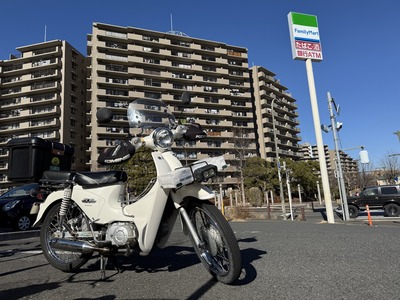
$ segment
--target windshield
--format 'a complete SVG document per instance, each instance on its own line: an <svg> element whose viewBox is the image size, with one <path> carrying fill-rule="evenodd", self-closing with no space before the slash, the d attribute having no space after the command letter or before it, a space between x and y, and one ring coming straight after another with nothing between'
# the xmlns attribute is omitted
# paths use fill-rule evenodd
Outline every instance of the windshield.
<svg viewBox="0 0 400 300"><path fill-rule="evenodd" d="M168 108L166 104L162 101L157 99L143 98L138 98L129 104L127 115L130 127L139 128L154 128L162 126L174 126L176 122L175 118Z"/></svg>

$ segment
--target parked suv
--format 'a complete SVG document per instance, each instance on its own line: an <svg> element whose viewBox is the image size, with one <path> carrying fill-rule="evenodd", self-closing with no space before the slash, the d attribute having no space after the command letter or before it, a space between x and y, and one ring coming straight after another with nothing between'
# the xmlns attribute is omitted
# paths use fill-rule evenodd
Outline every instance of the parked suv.
<svg viewBox="0 0 400 300"><path fill-rule="evenodd" d="M366 205L368 205L370 209L383 209L385 213L385 216L394 217L398 217L400 213L400 189L399 185L387 185L383 186L375 186L364 188L360 195L356 197L349 197L347 198L349 213L350 218L355 218L358 216L359 212L366 209Z"/></svg>

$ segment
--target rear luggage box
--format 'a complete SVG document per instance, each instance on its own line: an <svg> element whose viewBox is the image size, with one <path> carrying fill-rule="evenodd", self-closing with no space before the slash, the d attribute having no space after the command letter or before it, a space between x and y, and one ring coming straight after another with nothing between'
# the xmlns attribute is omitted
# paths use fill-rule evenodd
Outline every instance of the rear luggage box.
<svg viewBox="0 0 400 300"><path fill-rule="evenodd" d="M71 170L72 159L74 152L74 148L70 146L61 143L53 142L36 137L28 137L26 138L19 138L10 140L7 144L9 149L8 168L8 180L18 182L37 182L41 179L43 172L48 170L65 171Z"/></svg>

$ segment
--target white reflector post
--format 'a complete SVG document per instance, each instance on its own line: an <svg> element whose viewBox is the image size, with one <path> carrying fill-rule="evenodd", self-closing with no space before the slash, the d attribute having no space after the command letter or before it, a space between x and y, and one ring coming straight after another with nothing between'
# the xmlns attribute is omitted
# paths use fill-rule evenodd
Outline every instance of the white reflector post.
<svg viewBox="0 0 400 300"><path fill-rule="evenodd" d="M367 150L361 150L359 153L360 160L362 164L367 164L369 163L369 159Z"/></svg>

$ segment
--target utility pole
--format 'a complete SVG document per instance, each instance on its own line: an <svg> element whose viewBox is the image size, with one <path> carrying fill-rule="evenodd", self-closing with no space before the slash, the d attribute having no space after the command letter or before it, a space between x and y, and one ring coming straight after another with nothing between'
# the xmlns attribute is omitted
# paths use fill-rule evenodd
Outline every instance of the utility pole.
<svg viewBox="0 0 400 300"><path fill-rule="evenodd" d="M286 219L286 213L284 197L283 189L283 185L281 173L281 168L280 164L279 151L277 143L277 139L275 121L275 115L274 104L275 98L273 98L271 104L271 111L273 128L274 142L276 158L276 163L277 167L278 175L280 190L280 196L282 209L283 219Z"/></svg>
<svg viewBox="0 0 400 300"><path fill-rule="evenodd" d="M335 116L332 109L332 104L333 100L330 94L330 92L327 93L328 101L328 106L330 115L331 123L332 130L334 138L335 149L337 161L338 174L340 186L340 190L342 195L343 209L344 215L343 213L344 219L344 220L348 220L350 219L349 215L347 199L346 191L344 181L341 163L339 148L338 143L337 130L336 125L337 127Z"/></svg>

